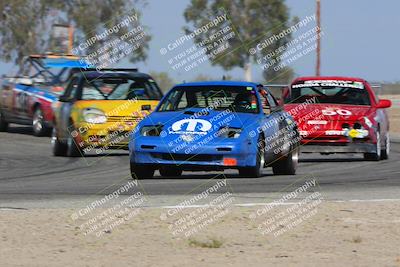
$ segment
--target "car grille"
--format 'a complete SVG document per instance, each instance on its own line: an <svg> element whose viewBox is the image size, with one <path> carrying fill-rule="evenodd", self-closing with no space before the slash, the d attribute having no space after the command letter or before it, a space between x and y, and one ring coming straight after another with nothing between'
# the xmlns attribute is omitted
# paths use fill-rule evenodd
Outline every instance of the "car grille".
<svg viewBox="0 0 400 267"><path fill-rule="evenodd" d="M108 116L107 119L108 122L131 122L136 123L140 122L143 118L144 117L130 116Z"/></svg>
<svg viewBox="0 0 400 267"><path fill-rule="evenodd" d="M152 157L159 159L173 161L181 161L198 162L203 161L207 162L214 161L218 161L222 160L222 155L201 154L183 154L163 153L152 153Z"/></svg>

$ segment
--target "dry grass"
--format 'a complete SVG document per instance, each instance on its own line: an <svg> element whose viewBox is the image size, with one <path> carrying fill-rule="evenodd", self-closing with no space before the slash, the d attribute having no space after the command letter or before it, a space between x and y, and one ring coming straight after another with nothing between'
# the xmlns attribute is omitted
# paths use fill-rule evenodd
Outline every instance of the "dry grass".
<svg viewBox="0 0 400 267"><path fill-rule="evenodd" d="M379 98L382 99L387 99L392 100L392 107L388 109L388 112L390 124L390 133L397 135L400 135L400 104L399 106L400 100L400 95L380 95Z"/></svg>
<svg viewBox="0 0 400 267"><path fill-rule="evenodd" d="M193 239L189 239L189 245L193 247L210 248L219 248L222 246L223 242L215 238L211 238L208 240L204 241Z"/></svg>
<svg viewBox="0 0 400 267"><path fill-rule="evenodd" d="M356 236L352 238L352 242L355 243L361 243L362 242L362 238L360 236Z"/></svg>
<svg viewBox="0 0 400 267"><path fill-rule="evenodd" d="M400 108L391 108L388 110L390 125L390 132L397 135L400 135Z"/></svg>

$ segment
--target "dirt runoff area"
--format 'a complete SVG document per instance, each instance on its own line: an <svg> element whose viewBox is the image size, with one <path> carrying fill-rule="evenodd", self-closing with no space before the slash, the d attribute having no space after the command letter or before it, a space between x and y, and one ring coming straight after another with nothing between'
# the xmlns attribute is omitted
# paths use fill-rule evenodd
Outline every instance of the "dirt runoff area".
<svg viewBox="0 0 400 267"><path fill-rule="evenodd" d="M240 207L234 206L223 209L224 213L214 217L214 221L197 229L187 236L178 228L183 226L182 218L191 214L195 209L189 208L179 211L179 219L176 215L177 211L172 209L152 208L133 209L130 218L121 218L122 222L111 229L102 231L102 235L96 237L95 230L90 233L88 225L70 218L77 210L65 209L0 210L0 227L1 240L0 247L0 266L203 266L400 266L400 201L383 201L381 202L322 202L303 212L300 217L291 221L281 221L284 212L296 213L294 205ZM209 208L198 208L206 214L214 209ZM81 227L87 227L84 232Z"/></svg>
<svg viewBox="0 0 400 267"><path fill-rule="evenodd" d="M394 134L399 137L400 135L400 108L391 108L388 110L390 125L390 133Z"/></svg>

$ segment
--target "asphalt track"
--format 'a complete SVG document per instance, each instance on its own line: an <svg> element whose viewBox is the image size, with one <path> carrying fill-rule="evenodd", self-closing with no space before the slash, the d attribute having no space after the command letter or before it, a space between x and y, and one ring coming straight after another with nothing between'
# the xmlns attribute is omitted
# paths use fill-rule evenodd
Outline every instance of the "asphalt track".
<svg viewBox="0 0 400 267"><path fill-rule="evenodd" d="M174 196L182 196L200 193L218 180L227 178L228 190L239 198L242 203L250 203L265 202L265 198L275 198L284 192L288 192L303 184L305 180L316 178L318 189L327 200L365 200L400 199L400 143L392 143L392 150L389 160L374 162L363 161L362 155L336 155L322 156L318 154L302 154L297 176L273 176L270 168L265 169L263 178L240 178L235 171L216 172L206 173L184 172L181 178L167 179L160 177L158 172L153 179L140 181L141 186L148 196L157 199L157 203L172 203L165 200ZM0 133L0 208L11 204L17 201L28 203L35 200L41 201L47 205L64 201L72 203L71 200L108 194L130 181L129 172L129 159L127 151L113 151L109 154L95 155L89 155L84 158L74 158L52 157L49 137L33 137L28 127L12 125L8 133ZM132 194L128 190L127 195Z"/></svg>

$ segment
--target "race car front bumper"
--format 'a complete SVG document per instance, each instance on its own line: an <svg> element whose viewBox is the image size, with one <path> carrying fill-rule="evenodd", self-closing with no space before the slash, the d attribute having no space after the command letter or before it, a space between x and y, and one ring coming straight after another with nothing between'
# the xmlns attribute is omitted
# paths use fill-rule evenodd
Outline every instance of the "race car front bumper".
<svg viewBox="0 0 400 267"><path fill-rule="evenodd" d="M372 130L368 131L361 129L363 130L351 130L349 134L345 135L344 131L329 130L319 131L314 132L311 134L303 136L301 142L301 152L310 153L376 153L376 138L375 134ZM335 132L343 132L343 133L338 134ZM328 136L327 132L332 132ZM357 134L361 134L360 136Z"/></svg>
<svg viewBox="0 0 400 267"><path fill-rule="evenodd" d="M151 138L147 138L130 145L130 162L136 164L158 166L171 166L178 167L185 170L208 170L231 169L236 169L242 167L255 166L256 158L256 145L250 142L228 141L214 141L208 144L204 144L197 148L195 144L177 150L176 145L170 146L170 144L160 142L159 140L156 141Z"/></svg>
<svg viewBox="0 0 400 267"><path fill-rule="evenodd" d="M132 131L135 125L121 125L120 127L116 127L115 124L110 123L100 124L94 124L80 123L76 128L79 134L80 138L81 147L89 150L93 148L101 148L126 149L128 148L129 138Z"/></svg>
<svg viewBox="0 0 400 267"><path fill-rule="evenodd" d="M345 144L340 144L336 145L328 144L310 144L302 145L301 148L301 152L306 153L376 153L376 145L371 143L349 143Z"/></svg>

